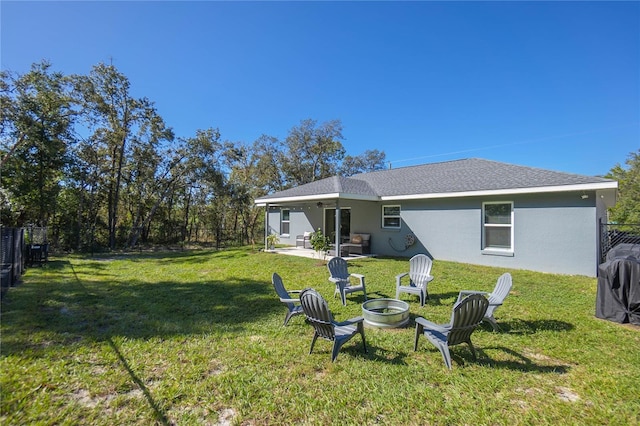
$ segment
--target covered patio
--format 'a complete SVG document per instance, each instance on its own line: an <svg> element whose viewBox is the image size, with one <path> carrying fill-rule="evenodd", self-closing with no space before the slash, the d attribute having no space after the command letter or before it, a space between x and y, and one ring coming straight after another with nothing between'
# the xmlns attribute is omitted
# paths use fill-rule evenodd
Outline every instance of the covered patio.
<svg viewBox="0 0 640 426"><path fill-rule="evenodd" d="M312 249L308 249L300 247L293 247L289 246L287 247L277 247L272 250L264 250L267 252L286 255L293 256L303 257L328 261L336 256L328 255L324 257L320 254ZM360 259L370 257L375 257L375 255L364 255L350 254L349 256L345 256L342 258L348 261L356 259Z"/></svg>
<svg viewBox="0 0 640 426"><path fill-rule="evenodd" d="M282 242L293 245L297 235L319 229L326 235L331 237L333 253L343 253L343 258L354 258L359 256L351 254L347 257L350 234L372 234L372 226L368 222L373 223L369 215L362 217L362 212L371 210L371 202L378 202L379 198L368 185L364 185L356 180L338 176L332 177L256 199L254 204L265 207L265 250L267 250L266 237L272 233L279 234ZM358 227L352 228L351 211L356 203L361 211L357 221ZM369 246L365 252L369 252Z"/></svg>

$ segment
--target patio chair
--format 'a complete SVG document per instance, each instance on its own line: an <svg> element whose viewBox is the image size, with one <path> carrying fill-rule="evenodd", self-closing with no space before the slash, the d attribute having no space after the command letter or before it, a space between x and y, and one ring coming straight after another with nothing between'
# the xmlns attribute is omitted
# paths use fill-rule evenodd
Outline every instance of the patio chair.
<svg viewBox="0 0 640 426"><path fill-rule="evenodd" d="M364 299L367 300L365 284L365 277L361 274L349 273L346 260L340 257L334 257L327 264L330 274L329 281L333 282L336 286L334 297L339 294L343 305L346 305L346 294L362 291L364 294ZM359 285L352 285L350 279L351 277L355 278L359 281Z"/></svg>
<svg viewBox="0 0 640 426"><path fill-rule="evenodd" d="M332 363L336 360L341 346L355 335L359 333L362 338L363 347L365 354L367 351L363 323L364 317L357 317L341 322L336 322L331 312L325 299L314 289L309 288L302 291L300 295L300 300L303 310L308 321L314 327L314 335L311 344L309 354L311 354L316 341L318 337L328 340L333 342L332 357Z"/></svg>
<svg viewBox="0 0 640 426"><path fill-rule="evenodd" d="M301 247L307 249L311 249L312 247L310 242L311 232L304 232L304 234L296 236L296 247Z"/></svg>
<svg viewBox="0 0 640 426"><path fill-rule="evenodd" d="M472 353L474 361L477 359L476 352L470 338L472 333L482 321L489 304L487 298L480 294L472 294L454 305L450 322L447 324L438 325L427 320L421 317L415 318L416 326L414 346L414 352L418 347L418 342L420 335L424 334L426 338L440 350L444 361L448 369L452 370L451 354L450 356L449 347L463 343L467 343Z"/></svg>
<svg viewBox="0 0 640 426"><path fill-rule="evenodd" d="M272 283L275 290L281 302L283 302L287 307L288 311L285 317L284 324L282 325L286 326L291 317L302 314L304 313L300 304L300 299L292 297L289 293L300 293L302 290L291 290L287 291L284 286L282 279L277 273L273 273L272 278Z"/></svg>
<svg viewBox="0 0 640 426"><path fill-rule="evenodd" d="M458 302L471 294L481 294L488 298L489 302L489 306L483 319L485 321L490 323L494 331L498 331L499 327L495 318L494 317L494 311L503 304L504 300L509 293L512 287L512 278L509 273L505 273L498 278L494 291L490 293L481 291L466 290L460 291L458 298Z"/></svg>
<svg viewBox="0 0 640 426"><path fill-rule="evenodd" d="M432 261L426 254L417 254L411 258L409 262L410 264L409 271L396 276L396 299L399 299L400 293L407 293L419 295L421 306L424 306L425 302L429 297L427 287L429 282L433 280L433 275L431 277ZM409 281L408 285L402 285L402 278L407 276L409 277Z"/></svg>

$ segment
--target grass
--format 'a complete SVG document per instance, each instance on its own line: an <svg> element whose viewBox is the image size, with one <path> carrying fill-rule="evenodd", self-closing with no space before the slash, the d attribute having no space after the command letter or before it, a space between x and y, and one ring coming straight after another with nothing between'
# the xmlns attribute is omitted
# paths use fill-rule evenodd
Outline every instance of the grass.
<svg viewBox="0 0 640 426"><path fill-rule="evenodd" d="M331 343L318 340L313 354L308 354L312 330L299 315L283 328L285 307L277 300L270 283L272 271L280 273L289 289L314 287L324 295L338 321L361 315L361 294L349 295L346 308L334 297L326 268L314 260L241 249L222 251L190 251L91 258L75 257L53 258L45 267L28 269L20 286L10 289L2 304L0 424L51 424L177 424L416 424L598 424L621 425L640 424L640 400L637 389L640 378L640 329L594 318L596 282L593 278L512 271L514 287L504 306L495 311L502 333L483 325L472 337L480 358L475 362L465 345L453 347L453 371L445 369L440 353L422 337L417 353L413 351L414 318L421 315L435 322L447 322L459 289L491 290L502 269L435 261L429 301L421 308L416 296L400 296L410 303L412 320L406 328L389 330L365 329L369 352L365 354L358 336L343 346L335 364L330 362ZM350 272L365 273L369 297L395 297L395 275L407 269L407 259L368 259L350 261Z"/></svg>

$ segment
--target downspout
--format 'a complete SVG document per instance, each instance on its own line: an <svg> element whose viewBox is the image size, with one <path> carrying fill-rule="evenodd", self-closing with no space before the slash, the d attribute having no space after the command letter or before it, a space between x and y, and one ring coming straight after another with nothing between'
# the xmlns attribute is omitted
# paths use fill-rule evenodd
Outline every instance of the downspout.
<svg viewBox="0 0 640 426"><path fill-rule="evenodd" d="M264 251L268 250L267 241L267 237L269 233L269 205L270 204L266 203L265 208L265 226L264 245Z"/></svg>
<svg viewBox="0 0 640 426"><path fill-rule="evenodd" d="M340 228L340 216L341 218L340 210L339 199L336 200L335 217L335 241L336 253L336 257L341 257L340 245L341 241Z"/></svg>

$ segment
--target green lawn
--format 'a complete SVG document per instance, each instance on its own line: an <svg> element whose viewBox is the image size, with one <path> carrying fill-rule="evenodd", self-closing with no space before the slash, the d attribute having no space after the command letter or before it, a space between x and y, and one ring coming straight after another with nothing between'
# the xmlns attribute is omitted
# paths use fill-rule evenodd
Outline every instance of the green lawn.
<svg viewBox="0 0 640 426"><path fill-rule="evenodd" d="M406 328L389 330L365 328L369 353L363 353L359 336L344 345L335 363L330 362L331 343L318 340L313 354L308 354L313 331L300 315L283 328L285 308L276 298L271 285L271 273L278 272L290 290L313 286L326 297L337 320L361 315L362 294L349 295L346 308L334 296L326 267L317 260L258 252L248 249L120 255L99 258L53 257L45 267L28 269L20 286L10 289L2 304L0 375L1 409L0 423L8 425L43 424L98 425L147 424L324 424L437 424L502 425L525 424L625 425L640 424L640 329L594 318L596 279L512 270L514 289L496 314L502 333L483 325L472 337L480 358L475 363L465 345L453 347L453 371L446 370L439 352L422 337L417 353L413 351L414 318L421 315L435 322L447 322L459 289L491 290L504 270L435 260L429 302L421 308L416 296L400 296L410 303L412 320ZM366 259L349 262L350 271L366 275L369 297L395 297L395 275L408 269L407 259Z"/></svg>

